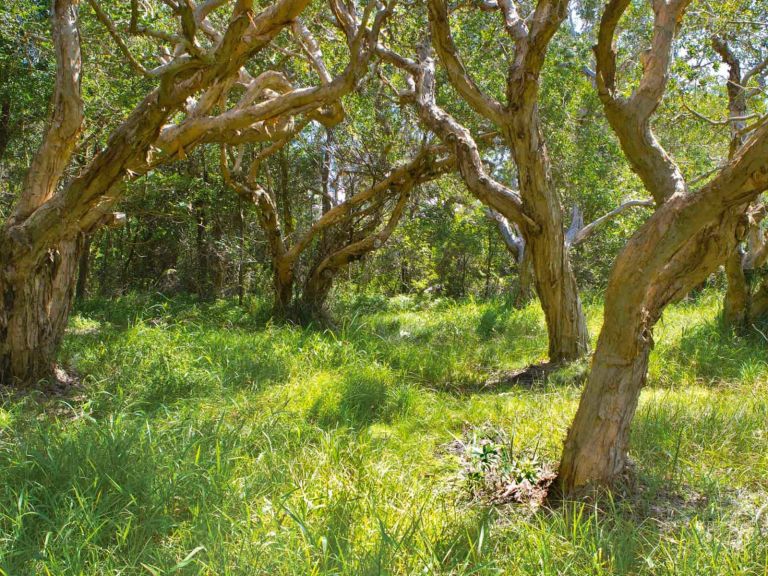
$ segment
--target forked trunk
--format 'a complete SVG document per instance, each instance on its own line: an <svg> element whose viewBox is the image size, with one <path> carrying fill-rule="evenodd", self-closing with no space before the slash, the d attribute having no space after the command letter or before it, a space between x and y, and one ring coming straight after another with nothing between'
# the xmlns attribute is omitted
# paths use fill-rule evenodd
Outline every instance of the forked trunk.
<svg viewBox="0 0 768 576"><path fill-rule="evenodd" d="M637 232L617 258L605 296L604 322L593 359L591 370L575 418L566 438L558 475L557 488L561 495L572 496L593 485L607 485L623 470L626 460L630 426L647 373L649 355L653 344L653 328L667 305L680 299L721 265L732 253L743 233L743 205L711 216L695 209L694 197L680 195L657 210L653 217ZM682 223L698 229L698 233L685 236L672 233ZM711 218L715 224L700 226L695 218L685 219L692 212L698 219Z"/></svg>
<svg viewBox="0 0 768 576"><path fill-rule="evenodd" d="M49 251L38 266L27 276L20 278L0 277L0 287L3 297L3 306L0 312L0 384L8 386L30 385L51 376L55 363L56 351L64 333L73 298L80 246L80 239L70 239L60 243L57 249Z"/></svg>
<svg viewBox="0 0 768 576"><path fill-rule="evenodd" d="M570 263L563 228L562 211L558 197L550 182L548 157L545 144L539 130L538 113L534 104L532 109L521 111L504 130L505 138L513 149L518 172L520 190L525 210L541 228L538 233L525 233L526 252L530 255L536 289L546 320L549 343L549 360L556 363L572 361L585 355L589 349L589 337L574 275Z"/></svg>

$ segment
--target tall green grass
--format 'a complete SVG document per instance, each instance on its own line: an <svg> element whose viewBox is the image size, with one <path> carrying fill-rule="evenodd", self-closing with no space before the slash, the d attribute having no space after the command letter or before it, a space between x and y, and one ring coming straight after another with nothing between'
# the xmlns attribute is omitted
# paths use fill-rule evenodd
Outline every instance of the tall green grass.
<svg viewBox="0 0 768 576"><path fill-rule="evenodd" d="M63 362L83 376L82 385L64 398L35 394L7 396L0 406L0 575L203 574L219 575L604 574L768 574L768 344L759 333L737 338L718 326L718 293L708 293L668 311L657 329L648 389L643 393L630 449L635 466L630 485L590 503L567 503L553 510L510 506L492 508L471 500L458 460L445 446L478 427L503 429L521 449L532 448L553 464L579 397L583 367L565 369L534 387L485 386L499 373L545 359L546 339L541 313L535 304L518 311L501 302L455 302L402 298L357 301L337 311L341 326L334 332L271 323L264 303L253 301L243 308L226 301L202 305L193 300L135 296L84 305L72 321L63 352ZM590 326L596 336L601 314L599 302L587 304Z"/></svg>

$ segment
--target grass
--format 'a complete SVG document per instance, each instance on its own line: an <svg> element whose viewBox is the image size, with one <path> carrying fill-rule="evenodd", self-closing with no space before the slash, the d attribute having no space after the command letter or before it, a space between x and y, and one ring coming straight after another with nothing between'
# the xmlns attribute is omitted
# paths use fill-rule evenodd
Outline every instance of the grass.
<svg viewBox="0 0 768 576"><path fill-rule="evenodd" d="M521 452L534 450L545 462L556 463L563 435L576 407L584 367L570 368L531 388L490 389L482 386L493 374L541 360L547 344L540 311L535 305L517 311L500 302L417 301L409 298L360 301L337 312L344 322L336 333L272 324L259 301L243 309L226 300L203 306L190 300L132 297L84 305L73 319L63 350L63 360L84 376L83 386L68 397L47 398L39 394L7 397L0 406L0 575L86 575L227 575L596 574L768 574L768 370L763 336L733 337L717 326L718 295L713 292L668 310L657 331L648 387L643 394L633 431L631 454L636 464L633 484L622 493L608 494L591 503L568 503L554 510L512 506L490 507L472 499L458 459L445 446L476 429L502 430ZM586 305L592 333L596 335L602 310L598 302Z"/></svg>

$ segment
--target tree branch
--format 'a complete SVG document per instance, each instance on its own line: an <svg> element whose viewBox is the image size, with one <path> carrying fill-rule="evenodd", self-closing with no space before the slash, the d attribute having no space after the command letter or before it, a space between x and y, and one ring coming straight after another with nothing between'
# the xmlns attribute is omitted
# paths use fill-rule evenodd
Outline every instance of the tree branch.
<svg viewBox="0 0 768 576"><path fill-rule="evenodd" d="M654 31L650 49L642 55L643 70L640 82L628 100L622 98L616 86L616 55L614 40L619 21L630 4L630 0L610 0L601 19L595 51L598 94L603 104L606 115L634 172L638 175L659 206L675 194L685 192L687 188L680 169L659 143L651 129L650 120L664 93L667 82L673 41L676 29L690 0L669 0L654 3Z"/></svg>
<svg viewBox="0 0 768 576"><path fill-rule="evenodd" d="M21 196L13 213L6 224L6 229L21 222L53 196L74 151L84 118L81 91L81 71L82 63L76 6L77 2L73 0L54 0L52 10L52 29L56 63L56 71L51 118L41 144L32 161L26 176Z"/></svg>
<svg viewBox="0 0 768 576"><path fill-rule="evenodd" d="M414 103L424 124L441 139L444 144L452 151L456 158L458 168L469 191L485 204L526 230L534 233L539 230L538 224L525 214L520 196L516 192L493 179L486 173L477 145L470 132L436 104L435 95L435 64L428 44L424 44L420 49L420 59L418 64L409 64L405 71L409 73L413 69L416 73L413 82L415 93L401 95Z"/></svg>
<svg viewBox="0 0 768 576"><path fill-rule="evenodd" d="M654 207L655 204L653 200L629 200L621 204L609 212L586 225L583 224L583 217L578 207L574 204L572 223L565 236L565 242L568 247L576 246L587 239L601 226L631 208L636 207Z"/></svg>
<svg viewBox="0 0 768 576"><path fill-rule="evenodd" d="M483 93L469 73L458 55L451 33L446 4L446 0L428 0L429 18L433 44L442 64L446 71L451 83L459 93L475 111L495 123L501 123L504 114L503 107L498 101Z"/></svg>

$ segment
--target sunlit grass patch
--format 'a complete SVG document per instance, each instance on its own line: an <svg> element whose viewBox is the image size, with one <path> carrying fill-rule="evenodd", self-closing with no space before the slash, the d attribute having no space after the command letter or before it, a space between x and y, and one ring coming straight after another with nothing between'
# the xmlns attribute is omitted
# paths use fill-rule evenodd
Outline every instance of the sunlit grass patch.
<svg viewBox="0 0 768 576"><path fill-rule="evenodd" d="M6 397L0 406L0 569L8 574L340 574L351 575L604 574L764 574L768 563L768 528L759 513L768 493L768 368L760 336L735 337L718 325L719 294L707 293L670 309L657 329L648 388L643 392L629 447L637 472L632 493L535 512L513 506L493 506L469 499L460 461L444 447L482 425L514 438L515 454L534 450L541 461L555 464L589 367L587 360L563 367L530 386L486 387L489 377L545 359L547 332L537 303L517 310L504 302L450 301L409 297L342 302L337 310L338 330L330 331L269 322L260 301L200 303L192 299L127 296L115 302L89 302L78 310L64 344L63 362L81 374L83 386L73 397L46 398L40 395ZM601 320L601 303L587 298L585 308L594 339Z"/></svg>

